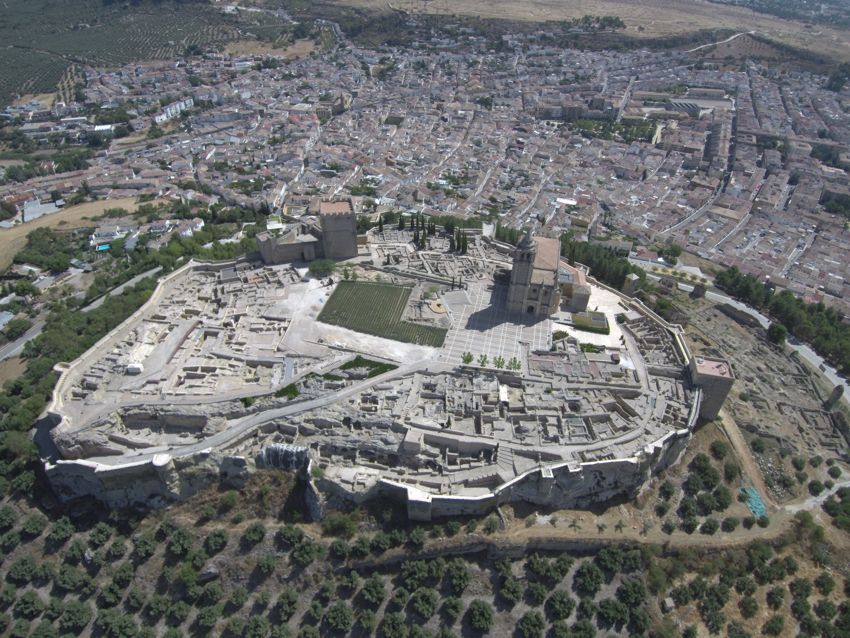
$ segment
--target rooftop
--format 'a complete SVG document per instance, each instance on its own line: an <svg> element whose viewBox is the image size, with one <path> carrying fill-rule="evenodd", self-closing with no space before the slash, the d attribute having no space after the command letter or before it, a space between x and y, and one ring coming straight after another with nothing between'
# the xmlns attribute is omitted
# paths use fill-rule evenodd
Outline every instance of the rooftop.
<svg viewBox="0 0 850 638"><path fill-rule="evenodd" d="M534 268L549 271L557 271L560 259L560 243L557 239L540 237L534 239L536 246L536 254L534 262Z"/></svg>
<svg viewBox="0 0 850 638"><path fill-rule="evenodd" d="M701 374L733 379L734 377L730 364L723 360L697 356L695 359L697 371Z"/></svg>
<svg viewBox="0 0 850 638"><path fill-rule="evenodd" d="M353 210L351 202L348 200L343 200L339 201L322 201L320 204L320 215L338 215L351 214Z"/></svg>

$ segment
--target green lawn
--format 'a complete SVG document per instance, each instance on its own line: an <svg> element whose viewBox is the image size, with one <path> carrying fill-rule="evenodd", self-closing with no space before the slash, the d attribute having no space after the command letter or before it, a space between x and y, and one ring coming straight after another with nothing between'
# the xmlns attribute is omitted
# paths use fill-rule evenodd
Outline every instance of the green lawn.
<svg viewBox="0 0 850 638"><path fill-rule="evenodd" d="M368 282L341 281L318 317L320 321L372 335L409 343L438 347L442 346L447 330L400 321L412 289L406 286Z"/></svg>
<svg viewBox="0 0 850 638"><path fill-rule="evenodd" d="M572 314L572 323L575 328L583 331L601 334L610 334L610 329L607 319L603 313L597 312L581 312Z"/></svg>

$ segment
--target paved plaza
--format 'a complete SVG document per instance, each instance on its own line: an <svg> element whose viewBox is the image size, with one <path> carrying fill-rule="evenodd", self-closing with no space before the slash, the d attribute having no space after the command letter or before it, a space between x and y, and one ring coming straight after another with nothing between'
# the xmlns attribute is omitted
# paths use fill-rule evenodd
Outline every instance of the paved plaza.
<svg viewBox="0 0 850 638"><path fill-rule="evenodd" d="M508 362L514 356L524 362L526 350L548 350L551 342L551 323L549 319L544 319L508 312L506 302L508 286L486 283L472 283L467 290L448 293L444 297L452 318L452 327L447 335L442 354L443 360L448 363L459 363L464 352L471 352L477 359L480 354L486 354L492 363L494 357L501 356Z"/></svg>

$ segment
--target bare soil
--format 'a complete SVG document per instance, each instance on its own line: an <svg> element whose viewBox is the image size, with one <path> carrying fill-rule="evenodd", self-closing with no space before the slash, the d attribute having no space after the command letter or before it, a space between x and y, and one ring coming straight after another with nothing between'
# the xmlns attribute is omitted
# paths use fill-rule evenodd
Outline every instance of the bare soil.
<svg viewBox="0 0 850 638"><path fill-rule="evenodd" d="M24 373L26 369L26 362L20 357L14 357L0 362L0 386L7 381L14 380Z"/></svg>
<svg viewBox="0 0 850 638"><path fill-rule="evenodd" d="M281 47L268 43L255 40L240 40L227 43L224 48L226 53L233 55L257 55L283 57L290 59L295 59L307 56L317 49L316 44L310 39L301 39L296 41L289 46Z"/></svg>
<svg viewBox="0 0 850 638"><path fill-rule="evenodd" d="M394 0L389 6L407 12L489 18L528 22L569 20L588 15L616 15L628 25L625 34L644 38L652 38L683 34L705 29L721 28L743 32L753 30L789 45L813 51L830 57L850 59L850 39L845 31L821 27L807 28L804 24L754 12L746 8L712 3L705 0L650 0L639 2L632 0L576 0L570 3L559 0L527 0L523 2L513 2L509 0L472 0L461 3L451 3L441 0L426 2L419 0ZM388 3L384 0L336 0L338 4L385 11Z"/></svg>

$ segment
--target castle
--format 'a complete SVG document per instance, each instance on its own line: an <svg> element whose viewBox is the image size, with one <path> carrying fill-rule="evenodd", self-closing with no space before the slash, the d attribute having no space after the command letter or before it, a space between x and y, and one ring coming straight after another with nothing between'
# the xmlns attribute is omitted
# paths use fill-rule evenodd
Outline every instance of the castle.
<svg viewBox="0 0 850 638"><path fill-rule="evenodd" d="M319 211L319 224L304 222L289 225L280 236L268 231L256 235L260 254L265 264L283 264L295 261L304 261L309 262L319 258L336 259L347 259L358 255L356 216L350 199L339 201L321 201Z"/></svg>

